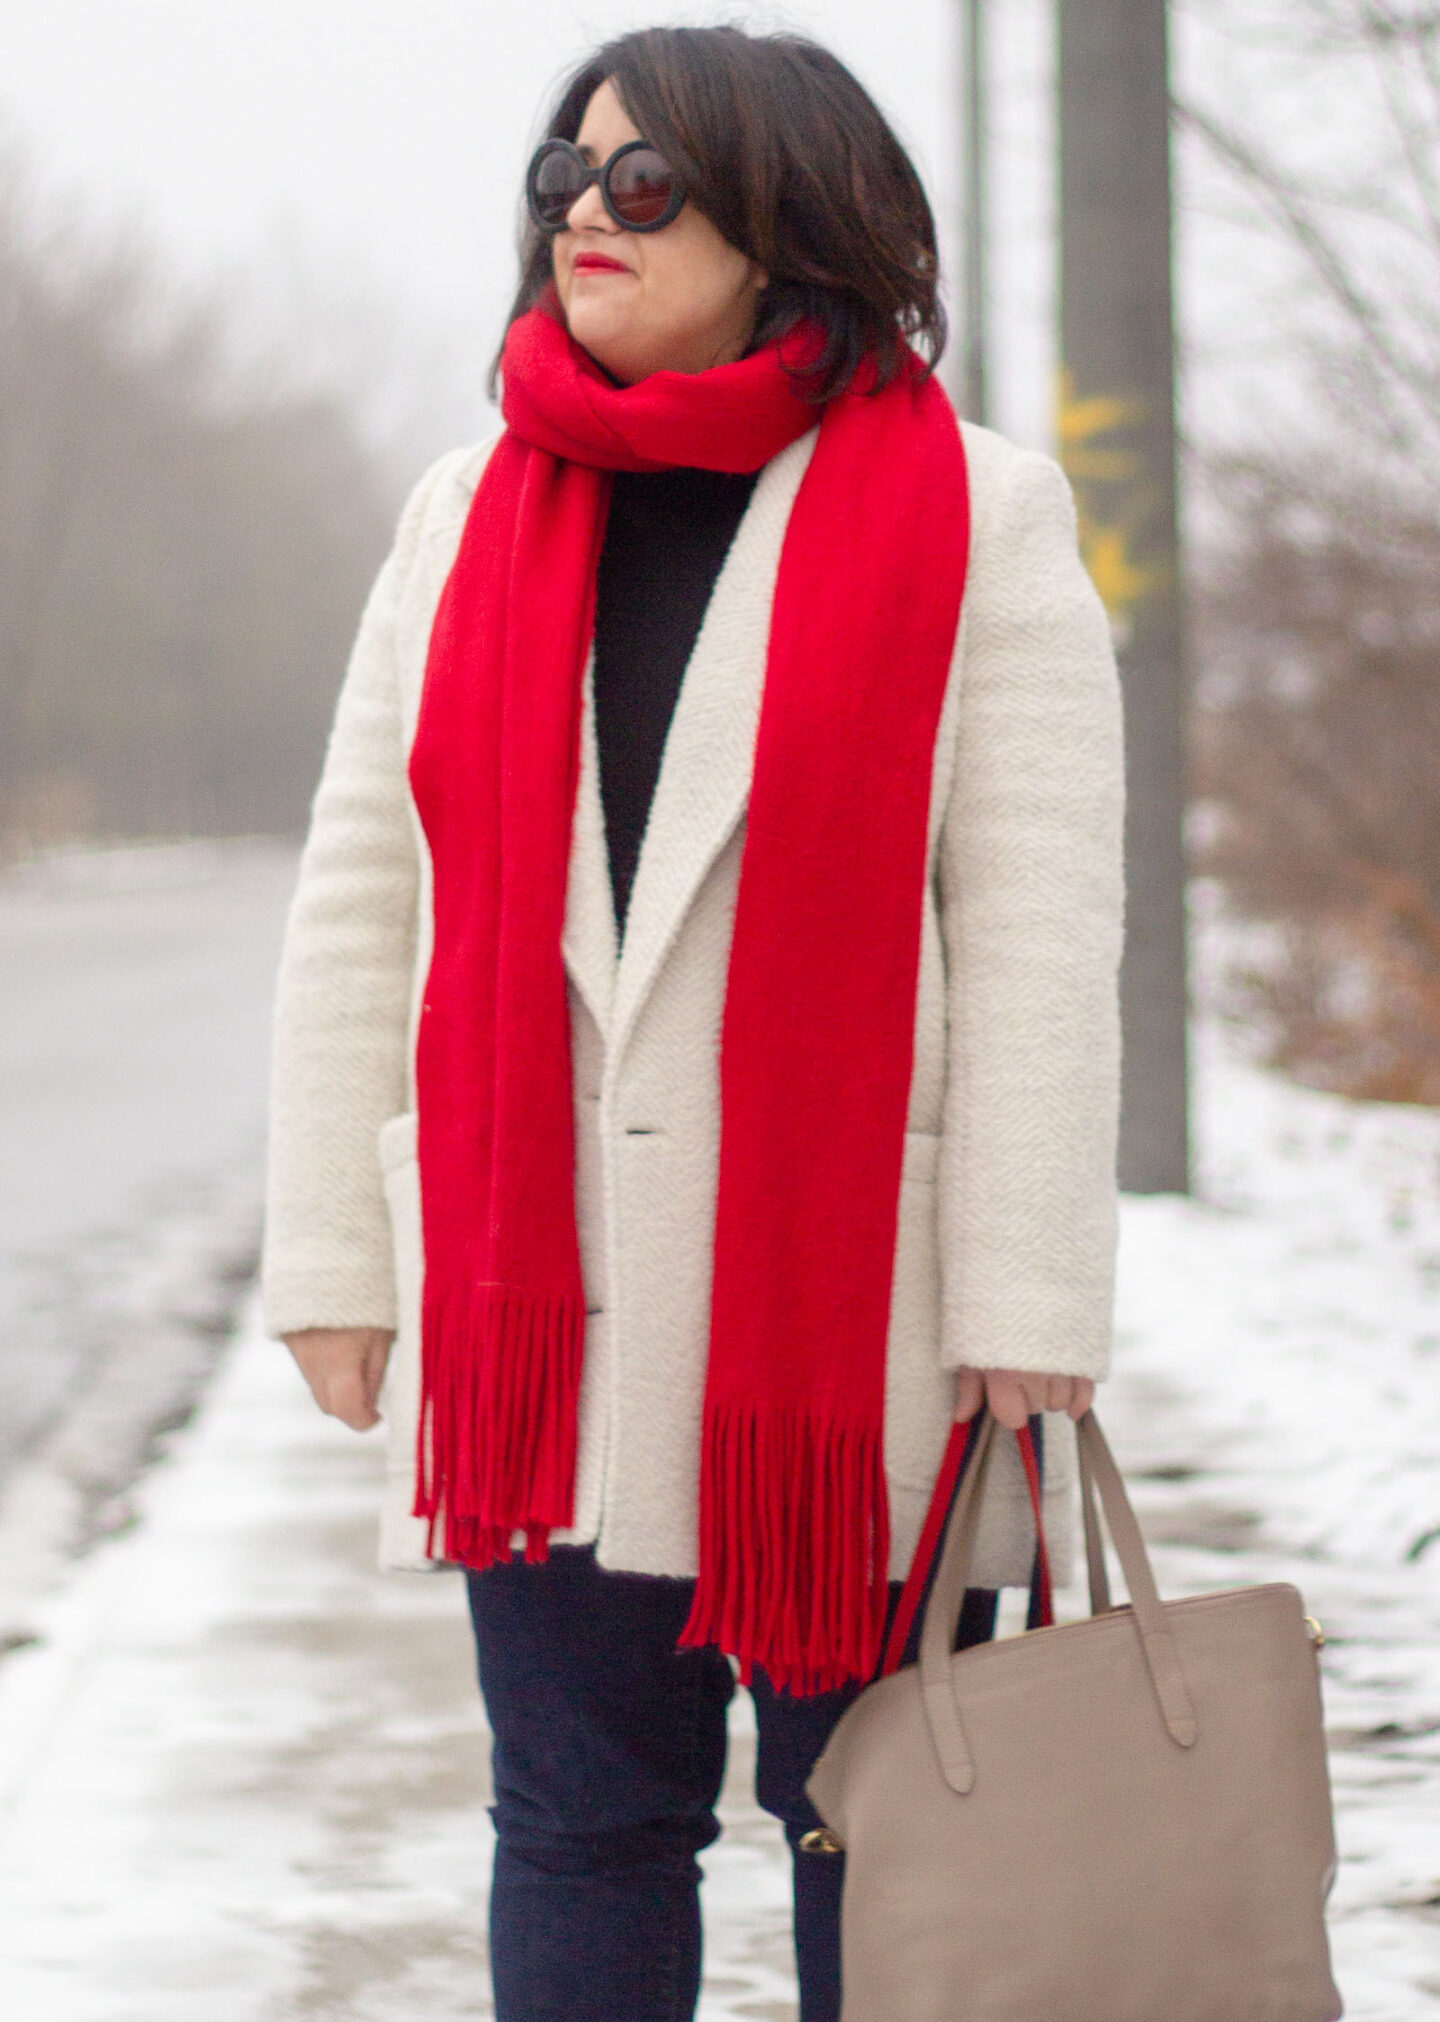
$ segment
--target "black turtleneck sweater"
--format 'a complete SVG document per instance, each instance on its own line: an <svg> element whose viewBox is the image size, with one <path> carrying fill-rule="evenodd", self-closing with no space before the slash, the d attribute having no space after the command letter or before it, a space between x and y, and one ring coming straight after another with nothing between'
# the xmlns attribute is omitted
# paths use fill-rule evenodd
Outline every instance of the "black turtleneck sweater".
<svg viewBox="0 0 1440 2022"><path fill-rule="evenodd" d="M600 782L617 924L623 932L642 840L681 683L717 577L757 480L754 474L736 476L686 467L658 473L616 473L597 576L594 687Z"/></svg>

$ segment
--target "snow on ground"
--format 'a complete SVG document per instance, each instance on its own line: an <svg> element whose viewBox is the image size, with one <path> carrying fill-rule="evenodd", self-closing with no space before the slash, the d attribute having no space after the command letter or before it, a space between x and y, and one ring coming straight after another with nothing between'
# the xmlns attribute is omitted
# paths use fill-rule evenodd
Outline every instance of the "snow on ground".
<svg viewBox="0 0 1440 2022"><path fill-rule="evenodd" d="M376 1448L314 1414L280 1351L260 1340L252 1313L204 1410L141 1490L137 1528L100 1545L50 1612L43 1641L0 1665L0 2011L42 2022L437 2022L484 2015L485 1751L458 1581L372 1571ZM1330 1637L1323 1661L1342 1854L1332 1922L1338 1973L1354 2022L1422 2022L1440 2009L1440 1116L1347 1104L1269 1078L1201 1034L1199 1198L1125 1203L1116 1375L1101 1402L1170 1593L1293 1578ZM779 1836L747 1795L750 1739L737 1716L724 1838L708 1859L706 2022L792 2022Z"/></svg>
<svg viewBox="0 0 1440 2022"><path fill-rule="evenodd" d="M379 1576L373 1568L379 1449L316 1414L281 1352L261 1337L254 1307L204 1410L140 1491L137 1528L100 1546L50 1615L45 1639L0 1668L0 2012L35 2022L405 2022L486 2014L484 1897L489 1865L488 1764L459 1581L453 1576ZM779 1835L740 1788L727 1802L728 1838L712 1858L709 2022L792 2016L787 1911ZM736 1765L754 1744L737 1722Z"/></svg>
<svg viewBox="0 0 1440 2022"><path fill-rule="evenodd" d="M1290 1579L1327 1632L1323 1668L1341 1863L1331 1911L1338 1976L1355 2022L1399 2022L1440 2015L1440 1115L1411 1109L1349 1103L1255 1071L1214 1031L1199 1034L1199 1198L1127 1200L1123 1220L1115 1380L1100 1401L1152 1544L1163 1591L1173 1592Z"/></svg>

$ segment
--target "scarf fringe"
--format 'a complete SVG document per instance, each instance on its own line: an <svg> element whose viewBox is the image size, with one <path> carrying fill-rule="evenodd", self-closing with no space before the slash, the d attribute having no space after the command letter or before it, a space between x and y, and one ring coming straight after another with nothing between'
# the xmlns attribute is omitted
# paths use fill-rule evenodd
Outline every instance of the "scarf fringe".
<svg viewBox="0 0 1440 2022"><path fill-rule="evenodd" d="M889 1526L881 1428L827 1425L814 1416L733 1402L708 1407L702 1440L699 1571L694 1603L679 1642L688 1649L716 1645L737 1659L744 1684L759 1664L776 1687L803 1697L872 1678L879 1658L888 1596Z"/></svg>
<svg viewBox="0 0 1440 2022"><path fill-rule="evenodd" d="M527 1562L546 1559L550 1531L572 1525L578 1404L585 1323L584 1299L571 1294L535 1292L507 1285L484 1285L426 1306L415 1514L429 1523L428 1552L445 1559L478 1570L511 1556L513 1535L524 1530Z"/></svg>

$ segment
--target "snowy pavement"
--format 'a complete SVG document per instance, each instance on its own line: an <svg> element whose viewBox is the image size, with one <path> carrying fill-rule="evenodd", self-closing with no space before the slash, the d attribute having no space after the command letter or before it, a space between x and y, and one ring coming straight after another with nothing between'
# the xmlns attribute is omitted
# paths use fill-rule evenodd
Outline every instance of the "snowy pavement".
<svg viewBox="0 0 1440 2022"><path fill-rule="evenodd" d="M485 1747L458 1581L372 1571L377 1448L316 1415L279 1350L260 1340L252 1312L204 1409L141 1488L136 1528L97 1547L49 1611L42 1641L0 1664L0 2013L47 2022L439 2022L484 2015ZM1168 1592L1293 1578L1330 1637L1323 1659L1342 1855L1333 1908L1337 1972L1354 2022L1422 2022L1440 2007L1440 1116L1355 1106L1295 1089L1236 1063L1207 1039L1200 1061L1201 1198L1125 1204L1116 1379L1102 1392L1102 1413L1131 1479ZM706 2022L791 2022L782 1847L747 1793L749 1739L738 1716L723 1839L708 1859Z"/></svg>
<svg viewBox="0 0 1440 2022"><path fill-rule="evenodd" d="M100 1547L52 1613L45 1640L0 1667L0 2013L34 2022L429 2022L487 2014L483 1907L490 1852L486 1747L458 1578L380 1575L373 1570L378 1449L315 1413L281 1351L261 1337L253 1308L204 1412L141 1491L137 1529ZM727 1840L712 1858L708 2022L792 2016L779 1833L742 1794L730 1801ZM738 1767L750 1740L741 1729L734 1754Z"/></svg>

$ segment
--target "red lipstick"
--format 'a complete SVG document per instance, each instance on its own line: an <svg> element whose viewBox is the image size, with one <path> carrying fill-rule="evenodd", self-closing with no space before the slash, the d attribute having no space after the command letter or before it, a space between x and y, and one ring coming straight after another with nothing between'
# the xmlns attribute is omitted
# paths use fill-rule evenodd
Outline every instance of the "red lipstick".
<svg viewBox="0 0 1440 2022"><path fill-rule="evenodd" d="M573 263L573 271L610 271L627 273L631 271L624 263L597 252L589 251L576 254Z"/></svg>

